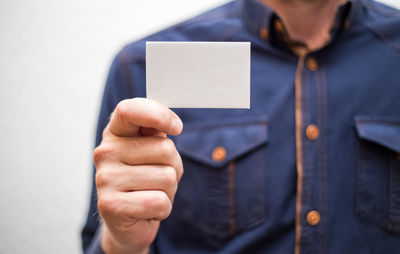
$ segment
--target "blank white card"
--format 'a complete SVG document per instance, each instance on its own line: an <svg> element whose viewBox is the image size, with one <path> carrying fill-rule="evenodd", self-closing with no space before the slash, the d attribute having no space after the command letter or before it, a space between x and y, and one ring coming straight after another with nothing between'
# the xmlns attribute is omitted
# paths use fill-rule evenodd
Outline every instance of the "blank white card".
<svg viewBox="0 0 400 254"><path fill-rule="evenodd" d="M146 42L146 88L147 98L157 101L171 108L250 108L250 42Z"/></svg>

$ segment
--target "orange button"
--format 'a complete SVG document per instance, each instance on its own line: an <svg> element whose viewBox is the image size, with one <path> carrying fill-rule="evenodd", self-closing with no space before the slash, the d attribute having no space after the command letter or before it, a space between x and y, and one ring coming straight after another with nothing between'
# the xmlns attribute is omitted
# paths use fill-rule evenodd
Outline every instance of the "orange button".
<svg viewBox="0 0 400 254"><path fill-rule="evenodd" d="M216 162L220 162L222 161L226 158L227 152L225 148L220 146L218 146L214 148L212 152L212 159Z"/></svg>
<svg viewBox="0 0 400 254"><path fill-rule="evenodd" d="M313 124L309 124L311 125L307 126L306 131L306 135L308 139L313 141L317 139L319 136L320 132L319 128L315 125Z"/></svg>
<svg viewBox="0 0 400 254"><path fill-rule="evenodd" d="M260 38L265 41L268 39L268 30L264 27L260 29Z"/></svg>
<svg viewBox="0 0 400 254"><path fill-rule="evenodd" d="M277 18L274 22L274 26L275 30L279 33L283 33L284 32L284 28L282 22L278 19Z"/></svg>
<svg viewBox="0 0 400 254"><path fill-rule="evenodd" d="M320 213L317 211L314 210L310 211L307 215L307 223L311 226L316 226L320 221Z"/></svg>
<svg viewBox="0 0 400 254"><path fill-rule="evenodd" d="M318 68L318 63L316 59L313 57L311 56L307 58L306 62L306 66L309 70L314 71L316 71Z"/></svg>

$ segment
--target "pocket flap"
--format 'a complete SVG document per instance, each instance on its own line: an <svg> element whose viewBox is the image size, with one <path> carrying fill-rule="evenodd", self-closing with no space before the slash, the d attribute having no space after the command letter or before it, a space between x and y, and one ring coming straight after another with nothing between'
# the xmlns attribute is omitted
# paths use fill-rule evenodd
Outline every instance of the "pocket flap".
<svg viewBox="0 0 400 254"><path fill-rule="evenodd" d="M173 138L177 148L182 155L209 165L215 167L220 167L225 165L229 162L266 143L267 141L267 122L265 117L258 116L256 117L223 120L219 119L217 121L200 123L185 124L182 134ZM216 147L222 147L224 151L224 155L220 156L220 160L213 160L213 152Z"/></svg>
<svg viewBox="0 0 400 254"><path fill-rule="evenodd" d="M358 136L362 139L370 141L376 143L394 151L400 154L400 118L396 117L382 116L355 116L355 123Z"/></svg>

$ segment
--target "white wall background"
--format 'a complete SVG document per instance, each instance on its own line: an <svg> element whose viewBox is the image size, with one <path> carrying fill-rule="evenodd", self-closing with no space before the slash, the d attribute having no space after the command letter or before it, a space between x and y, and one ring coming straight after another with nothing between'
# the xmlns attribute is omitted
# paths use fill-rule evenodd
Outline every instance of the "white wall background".
<svg viewBox="0 0 400 254"><path fill-rule="evenodd" d="M99 103L106 75L112 58L123 45L157 30L224 2L220 0L189 1L185 0L71 0L67 1L55 0L1 0L0 5L0 253L80 253L79 230L83 223L86 212L90 186L91 158L95 127Z"/></svg>
<svg viewBox="0 0 400 254"><path fill-rule="evenodd" d="M176 0L85 0L71 0L67 1L55 0L1 0L0 5L0 253L80 253L79 230L83 223L86 212L90 186L91 158L95 125L101 93L108 68L113 57L124 44L217 5L227 0L206 0L198 1ZM400 7L400 1L392 0L384 1Z"/></svg>

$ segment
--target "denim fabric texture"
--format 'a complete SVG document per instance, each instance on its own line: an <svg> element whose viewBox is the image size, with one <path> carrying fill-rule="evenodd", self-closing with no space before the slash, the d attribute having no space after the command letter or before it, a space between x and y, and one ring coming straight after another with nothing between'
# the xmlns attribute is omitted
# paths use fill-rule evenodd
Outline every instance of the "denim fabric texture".
<svg viewBox="0 0 400 254"><path fill-rule="evenodd" d="M145 97L145 41L251 41L251 109L172 109L183 119L184 131L180 136L171 137L182 157L185 171L177 192L171 216L161 223L159 232L151 248L152 253L215 253L228 254L239 253L302 254L399 253L400 249L400 12L385 5L368 0L352 0L340 8L331 31L331 42L324 47L301 57L295 54L275 25L278 15L257 0L241 0L231 2L124 47L113 61L106 84L98 123L96 145L101 142L101 134L115 106L124 98ZM83 247L86 253L101 253L98 239L95 235L99 228L95 185L93 185L90 207L86 223L82 231ZM223 147L227 154L220 160L212 159L215 147ZM321 219L314 225L307 220L310 211L317 211ZM312 139L306 132L311 124L319 129Z"/></svg>

